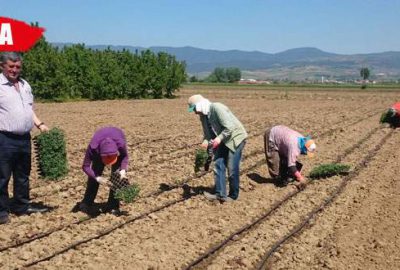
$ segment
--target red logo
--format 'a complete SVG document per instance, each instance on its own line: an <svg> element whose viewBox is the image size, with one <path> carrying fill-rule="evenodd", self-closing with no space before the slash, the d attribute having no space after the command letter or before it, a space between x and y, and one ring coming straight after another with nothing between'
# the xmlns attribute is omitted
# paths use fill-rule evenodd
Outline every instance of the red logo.
<svg viewBox="0 0 400 270"><path fill-rule="evenodd" d="M27 51L41 38L43 33L45 30L44 28L31 26L24 22L5 17L0 17L0 51L16 51L23 52Z"/></svg>

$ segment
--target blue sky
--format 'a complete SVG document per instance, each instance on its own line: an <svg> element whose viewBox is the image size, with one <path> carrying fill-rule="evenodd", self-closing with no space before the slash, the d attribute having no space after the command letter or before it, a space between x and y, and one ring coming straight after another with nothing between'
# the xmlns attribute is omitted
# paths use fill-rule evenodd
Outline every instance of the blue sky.
<svg viewBox="0 0 400 270"><path fill-rule="evenodd" d="M10 1L0 0L0 15L28 22L38 21L40 25L46 28L45 36L49 42L63 42L84 43L88 45L127 45L147 47L154 46L169 46L174 47L191 46L205 49L259 51L270 53L280 52L289 49L303 47L315 47L328 52L346 54L367 53L389 51L400 51L400 0L253 0L112 0L18 0Z"/></svg>

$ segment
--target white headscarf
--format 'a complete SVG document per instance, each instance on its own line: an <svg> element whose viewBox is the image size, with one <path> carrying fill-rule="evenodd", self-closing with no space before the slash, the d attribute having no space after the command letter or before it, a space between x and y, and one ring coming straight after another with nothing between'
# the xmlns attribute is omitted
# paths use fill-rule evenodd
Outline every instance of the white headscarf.
<svg viewBox="0 0 400 270"><path fill-rule="evenodd" d="M204 99L204 97L202 95L198 94L194 95L193 94L190 98L189 96L188 103L189 106L197 104L200 100Z"/></svg>
<svg viewBox="0 0 400 270"><path fill-rule="evenodd" d="M207 99L202 96L203 95L197 94L192 96L188 99L188 105L191 106L195 105L195 108L196 112L200 112L205 115L207 115L209 114L211 102Z"/></svg>
<svg viewBox="0 0 400 270"><path fill-rule="evenodd" d="M207 115L209 114L211 102L208 99L204 98L203 98L195 104L196 106L195 110L197 111L195 112L200 112L205 115Z"/></svg>

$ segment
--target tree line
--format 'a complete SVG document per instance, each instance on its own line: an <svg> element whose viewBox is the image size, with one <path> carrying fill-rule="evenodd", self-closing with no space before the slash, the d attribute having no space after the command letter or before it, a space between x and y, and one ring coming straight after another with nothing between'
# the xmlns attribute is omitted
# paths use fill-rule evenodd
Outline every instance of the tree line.
<svg viewBox="0 0 400 270"><path fill-rule="evenodd" d="M61 48L55 47L42 38L32 49L23 55L24 59L23 77L30 83L36 97L42 99L60 101L71 99L88 99L93 100L139 98L154 98L173 97L174 93L186 79L185 63L177 61L175 57L164 52L154 53L149 50L133 53L126 50L114 51L109 48L105 50L94 50L82 44L67 46Z"/></svg>
<svg viewBox="0 0 400 270"><path fill-rule="evenodd" d="M190 82L200 82L223 83L233 83L239 81L241 78L241 71L239 68L235 67L230 67L226 68L220 67L216 67L210 75L203 80L199 80L196 76L191 76L189 79Z"/></svg>

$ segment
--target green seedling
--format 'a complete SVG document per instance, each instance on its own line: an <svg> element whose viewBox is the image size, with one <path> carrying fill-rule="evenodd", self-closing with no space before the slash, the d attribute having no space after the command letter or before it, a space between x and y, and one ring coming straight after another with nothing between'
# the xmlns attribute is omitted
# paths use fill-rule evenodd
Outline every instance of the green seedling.
<svg viewBox="0 0 400 270"><path fill-rule="evenodd" d="M202 149L198 149L197 151L196 149L195 162L194 169L195 173L199 172L205 165L208 157L208 154L206 150Z"/></svg>
<svg viewBox="0 0 400 270"><path fill-rule="evenodd" d="M322 164L312 169L310 173L309 177L313 179L325 178L330 177L336 175L344 175L349 173L350 167L349 165L336 163L332 163L328 164Z"/></svg>
<svg viewBox="0 0 400 270"><path fill-rule="evenodd" d="M139 195L140 189L138 185L136 184L131 184L133 185L129 185L116 190L115 193L114 198L122 201L126 203L130 203L134 201L135 198Z"/></svg>
<svg viewBox="0 0 400 270"><path fill-rule="evenodd" d="M382 113L381 117L380 118L380 123L390 123L390 121L392 117L392 112L389 110L385 111L387 112Z"/></svg>
<svg viewBox="0 0 400 270"><path fill-rule="evenodd" d="M42 133L33 138L37 151L37 155L40 174L43 178L53 180L57 180L67 175L68 171L65 136L64 133L61 129L56 128L52 128L50 131Z"/></svg>

